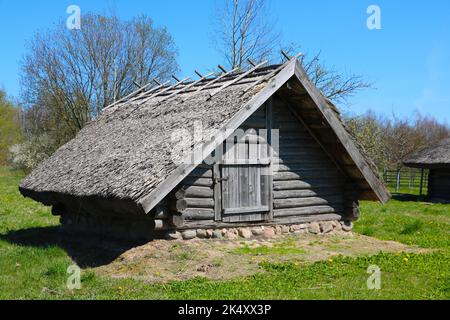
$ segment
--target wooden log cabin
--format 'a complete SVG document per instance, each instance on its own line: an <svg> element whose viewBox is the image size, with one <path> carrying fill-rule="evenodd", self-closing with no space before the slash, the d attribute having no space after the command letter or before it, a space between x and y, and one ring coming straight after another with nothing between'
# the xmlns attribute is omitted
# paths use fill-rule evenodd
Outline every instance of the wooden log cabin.
<svg viewBox="0 0 450 320"><path fill-rule="evenodd" d="M22 194L52 207L53 214L61 216L61 223L73 230L133 238L150 238L167 231L199 229L213 229L268 225L289 225L317 221L355 221L359 216L358 200L388 201L390 195L380 180L377 169L348 131L341 120L337 108L312 85L300 63L294 58L281 65L266 66L258 65L246 72L227 72L212 78L204 77L194 82L179 82L172 86L166 85L141 90L119 101L85 127L74 139L63 146L22 181L20 188ZM190 147L178 153L181 140ZM181 138L174 139L174 132L181 132ZM200 123L202 134L195 132ZM173 157L182 154L182 161Z"/></svg>
<svg viewBox="0 0 450 320"><path fill-rule="evenodd" d="M428 179L428 198L432 201L441 201L450 202L450 139L445 139L438 144L426 148L408 158L404 163L407 167L418 168L422 170L421 188L422 190L423 182L424 170L429 170Z"/></svg>

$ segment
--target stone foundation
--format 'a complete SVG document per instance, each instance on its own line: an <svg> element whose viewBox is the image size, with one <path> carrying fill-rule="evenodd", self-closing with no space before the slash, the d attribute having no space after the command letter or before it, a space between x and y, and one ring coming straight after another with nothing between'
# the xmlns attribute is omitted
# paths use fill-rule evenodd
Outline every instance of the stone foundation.
<svg viewBox="0 0 450 320"><path fill-rule="evenodd" d="M165 234L165 240L181 240L204 239L226 239L230 240L260 238L271 238L278 235L301 234L326 234L343 231L348 232L352 231L353 225L351 222L335 221L326 221L322 222L314 222L301 224L289 225L262 226L235 228L209 229L185 230L180 232L178 231L170 231Z"/></svg>
<svg viewBox="0 0 450 320"><path fill-rule="evenodd" d="M326 234L341 231L352 231L352 222L334 221L310 222L301 224L261 226L236 227L232 227L213 229L202 229L184 230L176 231L175 229L163 231L155 231L155 221L144 218L134 217L103 217L84 214L64 214L60 220L63 229L69 232L98 235L114 238L141 241L149 241L155 239L180 240L203 239L227 239L232 240L258 238L271 238L277 235L296 234L310 233L311 234Z"/></svg>

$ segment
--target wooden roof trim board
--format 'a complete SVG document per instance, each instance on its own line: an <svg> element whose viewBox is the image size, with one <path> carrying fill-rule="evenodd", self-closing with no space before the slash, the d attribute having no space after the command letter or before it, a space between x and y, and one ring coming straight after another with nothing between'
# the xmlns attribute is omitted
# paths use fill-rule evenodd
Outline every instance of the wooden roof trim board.
<svg viewBox="0 0 450 320"><path fill-rule="evenodd" d="M263 78L253 83L245 89L243 91L244 94L251 90L252 89L256 86L266 81L267 81L279 72L293 59L297 59L304 54L300 53L293 58L289 60L273 71L269 74L267 75Z"/></svg>
<svg viewBox="0 0 450 320"><path fill-rule="evenodd" d="M273 78L269 82L267 86L247 103L241 110L237 112L235 116L218 131L224 135L224 139L228 138L225 134L232 132L238 128L262 105L279 89L293 76L295 72L296 60L291 60L290 63ZM138 202L144 212L148 213L174 188L195 169L198 164L192 164L187 161L176 169L155 189L149 194L141 198ZM211 139L198 148L202 148L204 154L209 155L224 141L216 141L216 139ZM191 155L188 156L190 160Z"/></svg>
<svg viewBox="0 0 450 320"><path fill-rule="evenodd" d="M358 169L364 177L371 188L377 196L380 202L384 204L390 199L390 195L388 191L375 174L369 167L365 159L359 150L354 141L349 135L347 131L332 109L327 106L327 101L321 92L310 82L306 73L299 63L296 63L295 68L295 74L298 79L314 102L328 123L336 134L341 144L342 144L353 160Z"/></svg>

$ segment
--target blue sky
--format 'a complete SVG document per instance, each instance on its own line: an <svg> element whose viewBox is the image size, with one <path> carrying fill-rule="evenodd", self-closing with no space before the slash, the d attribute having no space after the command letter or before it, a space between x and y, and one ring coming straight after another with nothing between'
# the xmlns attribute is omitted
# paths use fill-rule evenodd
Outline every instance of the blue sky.
<svg viewBox="0 0 450 320"><path fill-rule="evenodd" d="M344 111L359 113L372 109L389 115L410 116L416 111L437 117L440 121L450 123L450 0L411 1L401 0L340 0L318 0L314 1L298 0L269 0L271 18L281 32L285 43L293 42L302 46L303 50L310 52L322 51L322 62L340 71L364 75L366 79L374 83L376 89L365 90L350 100ZM70 0L42 0L38 1L20 0L0 0L0 85L12 96L19 96L20 60L26 52L26 43L38 31L44 31L62 19L67 18L66 9L71 4L77 4L83 13L89 11L107 14L112 11L126 20L143 12L153 18L157 25L165 25L174 37L179 51L180 76L193 74L194 69L207 70L224 61L212 44L211 24L216 0ZM375 3L381 8L382 30L370 30L366 27L367 7Z"/></svg>

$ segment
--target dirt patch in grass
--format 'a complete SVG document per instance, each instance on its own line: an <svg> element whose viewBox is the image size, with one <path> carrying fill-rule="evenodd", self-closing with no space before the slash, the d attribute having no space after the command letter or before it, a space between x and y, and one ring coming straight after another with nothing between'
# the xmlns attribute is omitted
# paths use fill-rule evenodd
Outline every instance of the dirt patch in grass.
<svg viewBox="0 0 450 320"><path fill-rule="evenodd" d="M263 262L290 262L299 265L325 260L329 260L336 256L349 256L372 255L382 252L397 253L401 252L416 253L421 253L429 250L412 247L394 241L384 241L369 237L352 233L340 233L320 236L305 234L297 236L281 236L268 240L238 240L234 241L218 240L166 241L154 241L142 246L126 251L111 263L93 269L99 274L115 278L132 278L151 283L164 283L174 280L185 280L197 277L202 277L215 280L225 280L252 275L264 271L259 265Z"/></svg>

